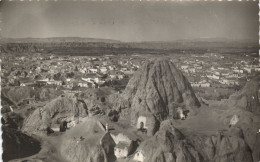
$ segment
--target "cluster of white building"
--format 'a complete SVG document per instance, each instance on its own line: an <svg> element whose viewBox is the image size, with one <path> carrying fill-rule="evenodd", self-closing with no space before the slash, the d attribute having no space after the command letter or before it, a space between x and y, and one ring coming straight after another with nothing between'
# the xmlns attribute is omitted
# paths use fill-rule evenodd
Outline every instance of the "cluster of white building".
<svg viewBox="0 0 260 162"><path fill-rule="evenodd" d="M243 61L235 63L229 67L225 64L222 68L217 66L222 66L215 62L211 64L205 60L199 60L198 61L197 56L195 56L191 58L186 58L182 63L182 64L178 66L187 76L191 78L191 86L194 87L208 87L212 86L212 83L219 83L225 85L239 85L239 83L238 79L242 78L246 78L248 74L252 73L252 71L260 71L260 66L256 65L251 65L250 61ZM217 57L217 55L211 54L210 55L200 56L203 57L208 58L213 57ZM201 78L195 81L194 82L192 78L199 78L197 77ZM224 56L219 56L222 60L226 58ZM204 81L200 81L200 79L202 80Z"/></svg>

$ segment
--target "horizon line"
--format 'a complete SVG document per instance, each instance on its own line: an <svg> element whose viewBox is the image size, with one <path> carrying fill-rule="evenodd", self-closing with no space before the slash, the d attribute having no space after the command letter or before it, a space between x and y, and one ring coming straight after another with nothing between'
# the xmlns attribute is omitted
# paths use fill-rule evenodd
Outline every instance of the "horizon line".
<svg viewBox="0 0 260 162"><path fill-rule="evenodd" d="M95 40L95 39L115 41L122 43L147 43L151 42L152 43L161 42L165 43L181 41L194 41L198 40L199 41L204 40L208 40L225 41L250 41L259 43L259 39L247 38L235 38L217 37L209 37L191 38L190 39L186 38L173 40L152 40L134 41L126 41L109 38L98 38L88 37L70 36L56 36L52 37L1 37L0 40L7 39L18 39L47 39L64 38L68 38L87 39L91 39Z"/></svg>

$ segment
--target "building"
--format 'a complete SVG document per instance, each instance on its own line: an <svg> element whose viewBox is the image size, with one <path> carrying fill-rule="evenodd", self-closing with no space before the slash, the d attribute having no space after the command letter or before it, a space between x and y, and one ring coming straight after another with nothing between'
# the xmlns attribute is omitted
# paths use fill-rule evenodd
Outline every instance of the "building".
<svg viewBox="0 0 260 162"><path fill-rule="evenodd" d="M239 116L237 115L233 115L233 116L230 121L230 126L232 126L236 125L236 124L239 120Z"/></svg>
<svg viewBox="0 0 260 162"><path fill-rule="evenodd" d="M93 87L91 86L93 85L89 86L90 83L79 82L77 86L80 87L86 87L84 88Z"/></svg>
<svg viewBox="0 0 260 162"><path fill-rule="evenodd" d="M214 75L206 75L208 78L217 80L221 78L217 75L213 74Z"/></svg>
<svg viewBox="0 0 260 162"><path fill-rule="evenodd" d="M240 76L236 73L233 73L232 75L233 77L237 77Z"/></svg>
<svg viewBox="0 0 260 162"><path fill-rule="evenodd" d="M33 86L35 84L33 83L21 83L20 86Z"/></svg>
<svg viewBox="0 0 260 162"><path fill-rule="evenodd" d="M133 160L140 162L143 162L145 159L143 152L140 150L139 152L138 150L134 156Z"/></svg>
<svg viewBox="0 0 260 162"><path fill-rule="evenodd" d="M113 74L111 74L109 75L111 79L116 79L117 75Z"/></svg>
<svg viewBox="0 0 260 162"><path fill-rule="evenodd" d="M123 79L124 77L125 76L120 74L116 77L118 77L118 79Z"/></svg>
<svg viewBox="0 0 260 162"><path fill-rule="evenodd" d="M201 83L200 86L203 87L210 87L211 85L211 84L207 82L208 83Z"/></svg>
<svg viewBox="0 0 260 162"><path fill-rule="evenodd" d="M183 70L185 70L189 68L189 66L187 65L182 65L181 68Z"/></svg>
<svg viewBox="0 0 260 162"><path fill-rule="evenodd" d="M200 87L200 84L195 82L191 82L191 86L194 87Z"/></svg>
<svg viewBox="0 0 260 162"><path fill-rule="evenodd" d="M98 77L94 74L89 74L82 78L83 82L84 81L92 83L95 82L95 83L99 83L100 81L99 77Z"/></svg>
<svg viewBox="0 0 260 162"><path fill-rule="evenodd" d="M55 132L60 132L60 124L53 124L51 128L51 130L53 130Z"/></svg>
<svg viewBox="0 0 260 162"><path fill-rule="evenodd" d="M223 79L219 82L222 84L229 85L239 85L239 82L237 81L231 80Z"/></svg>
<svg viewBox="0 0 260 162"><path fill-rule="evenodd" d="M191 73L195 73L196 72L195 68L190 68L188 71Z"/></svg>
<svg viewBox="0 0 260 162"><path fill-rule="evenodd" d="M115 146L114 151L114 153L117 158L126 158L129 154L133 147L133 142L129 143L125 142L120 142Z"/></svg>
<svg viewBox="0 0 260 162"><path fill-rule="evenodd" d="M111 133L111 136L116 145L114 148L114 153L117 158L124 158L131 154L134 150L134 146L138 144L135 143L137 142L137 138L130 135L125 132L124 134L120 133L119 134L115 134Z"/></svg>
<svg viewBox="0 0 260 162"><path fill-rule="evenodd" d="M260 67L258 67L254 69L256 70L254 71L258 71L259 72L260 71Z"/></svg>
<svg viewBox="0 0 260 162"><path fill-rule="evenodd" d="M180 107L178 107L177 110L177 115L178 119L184 120L186 117L183 112L183 109Z"/></svg>
<svg viewBox="0 0 260 162"><path fill-rule="evenodd" d="M92 68L88 70L89 72L96 73L98 72L98 69Z"/></svg>
<svg viewBox="0 0 260 162"><path fill-rule="evenodd" d="M203 83L199 82L200 83L195 82L191 82L191 86L194 87L210 87L211 85L211 84L207 82Z"/></svg>
<svg viewBox="0 0 260 162"><path fill-rule="evenodd" d="M76 122L74 120L67 123L67 128L71 128L76 126Z"/></svg>
<svg viewBox="0 0 260 162"><path fill-rule="evenodd" d="M100 70L101 73L106 74L108 70L107 69L106 67L101 67Z"/></svg>
<svg viewBox="0 0 260 162"><path fill-rule="evenodd" d="M47 85L47 82L46 81L38 80L36 82L37 87L38 86L43 86Z"/></svg>
<svg viewBox="0 0 260 162"><path fill-rule="evenodd" d="M248 67L244 67L244 69L247 73L251 73L252 71L252 69Z"/></svg>

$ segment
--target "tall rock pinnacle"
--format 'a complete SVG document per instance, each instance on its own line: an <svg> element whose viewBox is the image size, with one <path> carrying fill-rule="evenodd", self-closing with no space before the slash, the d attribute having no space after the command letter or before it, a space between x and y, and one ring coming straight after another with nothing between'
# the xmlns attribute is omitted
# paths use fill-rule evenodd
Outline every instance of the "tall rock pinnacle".
<svg viewBox="0 0 260 162"><path fill-rule="evenodd" d="M177 69L175 65L171 61L164 59L155 59L145 62L144 64L133 76L130 80L122 96L120 104L121 111L123 114L127 114L126 108L130 108L131 113L131 117L132 123L136 123L139 116L153 116L155 120L160 121L164 120L169 117L176 118L178 109L180 108L184 111L188 112L195 108L199 108L200 104L193 91L190 84L181 71Z"/></svg>

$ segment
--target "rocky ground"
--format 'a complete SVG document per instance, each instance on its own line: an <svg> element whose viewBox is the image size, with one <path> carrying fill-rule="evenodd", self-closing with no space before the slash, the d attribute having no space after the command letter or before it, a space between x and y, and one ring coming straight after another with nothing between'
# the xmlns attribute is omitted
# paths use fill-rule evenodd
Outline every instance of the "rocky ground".
<svg viewBox="0 0 260 162"><path fill-rule="evenodd" d="M40 96L42 105L33 105L36 107L29 113L22 116L22 125L18 126L16 122L12 123L7 121L18 118L22 111L21 107L15 109L16 116L7 111L6 120L9 128L11 124L16 132L20 132L23 142L16 141L12 146L20 146L24 143L28 144L27 148L34 149L28 152L19 152L23 155L9 157L12 153L8 145L4 145L4 161L63 161L114 162L138 161L151 162L191 162L258 162L260 158L259 140L260 136L257 132L260 128L260 106L258 96L259 82L258 78L247 83L243 89L233 94L227 99L218 101L202 100L197 98L188 81L176 67L173 63L167 60L158 59L147 61L143 66L130 80L124 92L119 93L108 88L92 89L76 94L64 94L60 96L49 90L56 98L48 101L49 96L47 92L42 92ZM16 94L16 90L7 90L3 92L7 102L11 102L14 106L23 100L23 96L33 97L33 92L27 88L24 95L17 94L14 98L11 94ZM67 128L65 132L48 132L53 126L65 122L73 125ZM116 152L121 142L125 144L130 150L126 157L119 157ZM4 129L6 141L17 139L13 134L17 134ZM138 132L141 120L145 126ZM105 129L107 124L109 130Z"/></svg>

